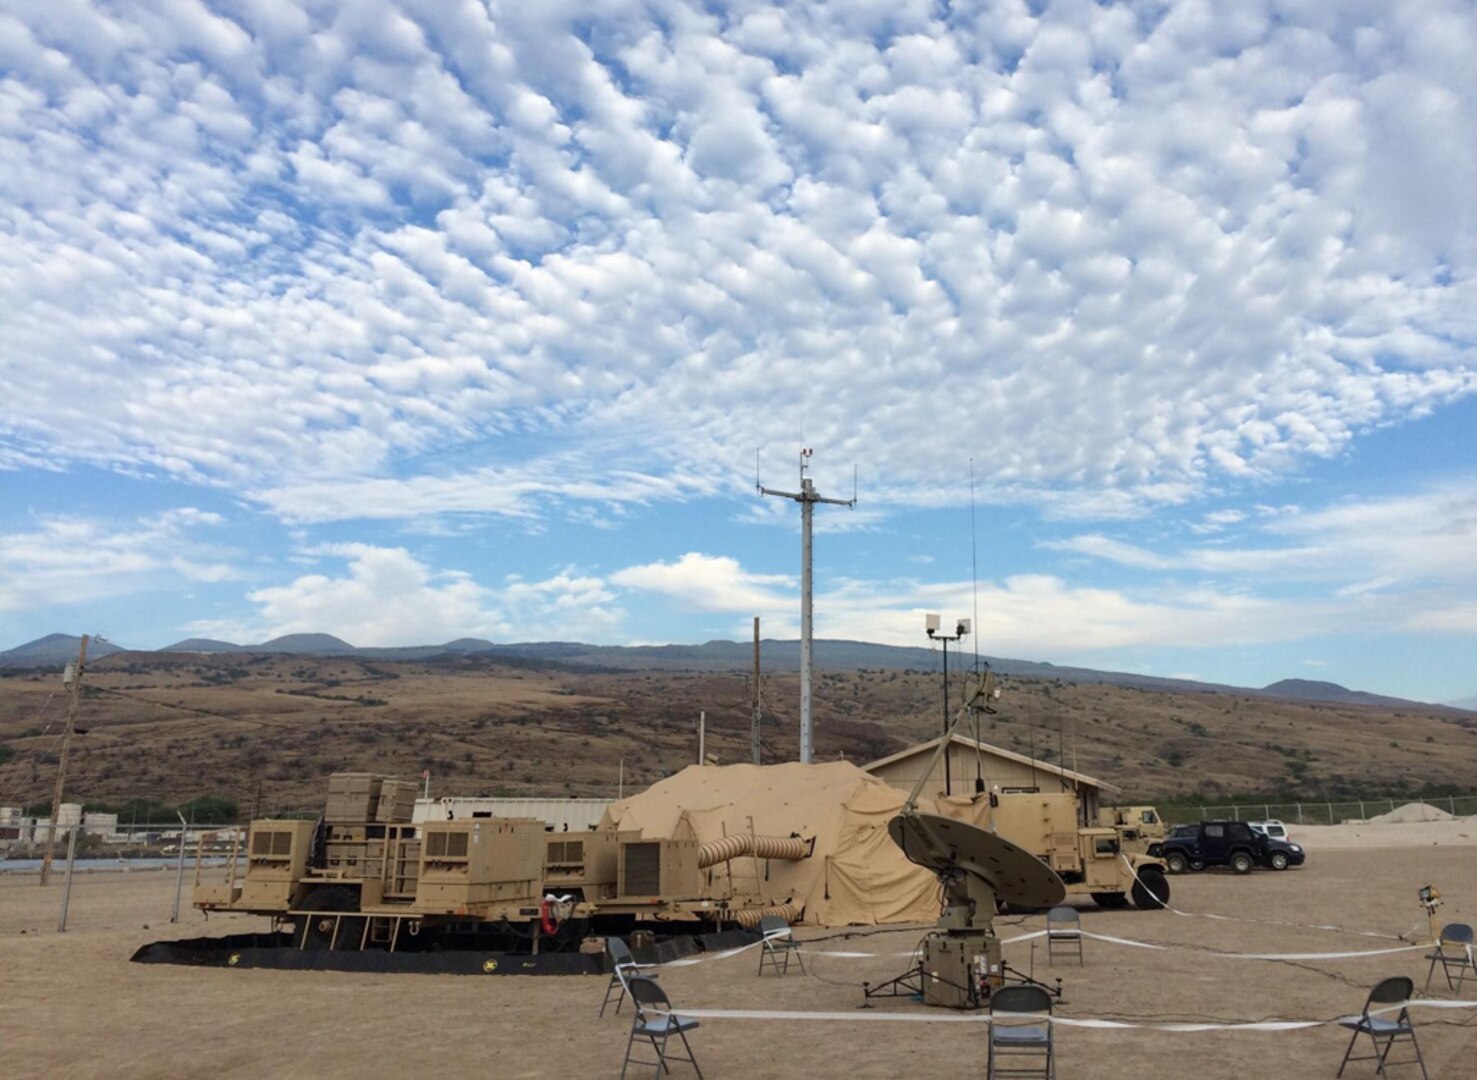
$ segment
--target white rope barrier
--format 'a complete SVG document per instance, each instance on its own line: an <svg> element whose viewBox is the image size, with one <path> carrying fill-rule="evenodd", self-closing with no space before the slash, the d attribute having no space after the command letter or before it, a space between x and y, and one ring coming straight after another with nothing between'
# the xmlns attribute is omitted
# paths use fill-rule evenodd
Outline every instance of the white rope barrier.
<svg viewBox="0 0 1477 1080"><path fill-rule="evenodd" d="M685 1018L772 1021L798 1021L848 1023L897 1023L990 1024L993 1018L990 1013L922 1012L896 1013L862 1010L840 1011L799 1011L681 1008L670 1014ZM1189 1022L1166 1021L1160 1022L1123 1021L1086 1017L1076 1018L1045 1014L1013 1014L1012 1020L1028 1015L1037 1020L1064 1027L1100 1030L1146 1030L1185 1034L1215 1032L1285 1032L1332 1026L1359 1019L1358 1014L1333 1019L1295 1020L1276 1019L1257 1021ZM1418 999L1384 1009L1370 1011L1371 1017L1404 1008L1477 1009L1477 1001Z"/></svg>
<svg viewBox="0 0 1477 1080"><path fill-rule="evenodd" d="M1330 961L1392 955L1431 949L1435 943L1427 942L1389 948L1366 950L1273 953L1241 953L1220 951L1197 946L1150 942L1082 930L1074 932L1083 937L1121 946L1156 951L1191 951L1216 958L1278 962L1301 961ZM711 954L705 954L658 963L640 964L642 968L672 968L689 967L730 958L762 946L765 938L752 943ZM817 958L854 959L885 959L908 958L916 955L916 950L905 952L872 952L841 950L832 951L804 949L805 955ZM1040 930L1001 940L1002 947L1045 937L1049 932ZM789 937L788 934L775 933L769 938Z"/></svg>

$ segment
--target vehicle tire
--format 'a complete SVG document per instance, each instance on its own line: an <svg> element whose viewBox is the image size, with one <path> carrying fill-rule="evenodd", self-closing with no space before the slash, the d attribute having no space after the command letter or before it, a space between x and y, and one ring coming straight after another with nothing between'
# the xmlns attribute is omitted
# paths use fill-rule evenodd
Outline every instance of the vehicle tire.
<svg viewBox="0 0 1477 1080"><path fill-rule="evenodd" d="M1132 896L1135 906L1143 910L1160 910L1167 906L1170 896L1170 886L1165 876L1157 867L1149 866L1140 870L1132 889Z"/></svg>
<svg viewBox="0 0 1477 1080"><path fill-rule="evenodd" d="M1151 857L1158 858L1162 856L1162 844L1156 842L1149 845L1147 849L1147 854Z"/></svg>
<svg viewBox="0 0 1477 1080"><path fill-rule="evenodd" d="M1121 910L1128 906L1129 898L1122 892L1092 892L1091 897L1098 906L1106 910Z"/></svg>
<svg viewBox="0 0 1477 1080"><path fill-rule="evenodd" d="M1237 851L1231 857L1229 865L1235 874L1247 874L1254 868L1254 861L1249 853L1242 851Z"/></svg>
<svg viewBox="0 0 1477 1080"><path fill-rule="evenodd" d="M1273 870L1280 871L1286 870L1289 865L1289 858L1285 852L1278 851L1271 853L1268 859L1268 864Z"/></svg>
<svg viewBox="0 0 1477 1080"><path fill-rule="evenodd" d="M1205 870L1205 863L1200 860L1192 860L1189 865L1189 869L1195 872L1199 872Z"/></svg>
<svg viewBox="0 0 1477 1080"><path fill-rule="evenodd" d="M1172 852L1165 857L1166 866L1169 872L1173 874L1182 874L1191 868L1191 864L1187 857L1181 853L1177 852Z"/></svg>
<svg viewBox="0 0 1477 1080"><path fill-rule="evenodd" d="M353 890L336 887L320 887L312 890L305 896L300 906L304 911L315 913L297 916L294 931L294 945L308 951L324 951L334 945L334 926L337 914L356 911L359 905ZM353 924L358 920L344 919L343 924ZM357 950L358 937L354 937L354 946ZM341 925L339 939L345 935ZM337 947L343 948L341 940Z"/></svg>

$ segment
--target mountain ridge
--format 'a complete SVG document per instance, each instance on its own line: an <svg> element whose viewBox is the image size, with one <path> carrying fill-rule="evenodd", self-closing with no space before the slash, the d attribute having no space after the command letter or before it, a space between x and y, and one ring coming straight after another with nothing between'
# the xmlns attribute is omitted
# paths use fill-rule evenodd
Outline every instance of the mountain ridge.
<svg viewBox="0 0 1477 1080"><path fill-rule="evenodd" d="M357 647L331 633L301 633L280 636L258 644L242 644L210 638L188 638L157 650L129 650L97 637L90 646L90 659L120 653L212 653L275 654L391 660L429 660L440 657L504 657L524 663L544 662L612 670L746 670L753 665L753 643L714 639L700 644L613 646L564 641L497 643L486 639L463 637L438 645ZM1459 703L1427 703L1353 690L1332 682L1291 678L1255 688L998 657L982 657L999 675L1051 679L1072 683L1099 683L1142 690L1242 694L1299 701L1387 707L1414 706L1462 711L1477 711ZM930 648L887 645L843 639L819 639L814 642L814 662L817 670L934 670L939 656ZM80 638L56 632L0 653L0 669L56 666L75 657ZM761 665L768 671L794 671L799 669L799 641L766 639L760 642Z"/></svg>

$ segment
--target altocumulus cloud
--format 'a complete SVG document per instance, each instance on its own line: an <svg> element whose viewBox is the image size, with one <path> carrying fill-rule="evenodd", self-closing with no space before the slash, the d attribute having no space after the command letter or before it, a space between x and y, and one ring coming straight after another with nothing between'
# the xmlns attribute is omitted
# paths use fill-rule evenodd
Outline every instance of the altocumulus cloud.
<svg viewBox="0 0 1477 1080"><path fill-rule="evenodd" d="M461 511L530 516L559 504L649 502L722 487L758 444L806 438L864 466L876 504L957 499L927 478L935 461L972 452L984 497L1032 500L1062 513L1123 514L1338 452L1360 430L1424 413L1473 390L1474 233L1474 9L1466 2L1058 4L1039 14L1023 3L732 5L388 2L340 7L179 2L168 8L30 6L0 14L0 469L93 461L230 487L294 521L433 514L448 491ZM443 601L471 604L466 582L441 581ZM556 463L582 483L550 483ZM289 625L289 596L267 596Z"/></svg>

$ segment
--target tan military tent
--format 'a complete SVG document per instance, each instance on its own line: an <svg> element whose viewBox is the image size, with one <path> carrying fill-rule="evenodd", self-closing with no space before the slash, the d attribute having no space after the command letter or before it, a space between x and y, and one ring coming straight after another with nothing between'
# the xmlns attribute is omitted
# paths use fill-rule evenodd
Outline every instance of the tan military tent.
<svg viewBox="0 0 1477 1080"><path fill-rule="evenodd" d="M704 843L739 833L816 838L812 856L797 862L740 857L708 869L715 893L758 894L765 904L790 903L802 909L804 924L832 926L933 921L939 914L938 884L934 874L907 861L887 833L887 824L906 800L903 793L847 762L818 764L693 766L609 807L601 827L641 830L643 838L692 838Z"/></svg>

